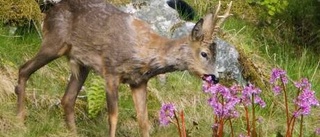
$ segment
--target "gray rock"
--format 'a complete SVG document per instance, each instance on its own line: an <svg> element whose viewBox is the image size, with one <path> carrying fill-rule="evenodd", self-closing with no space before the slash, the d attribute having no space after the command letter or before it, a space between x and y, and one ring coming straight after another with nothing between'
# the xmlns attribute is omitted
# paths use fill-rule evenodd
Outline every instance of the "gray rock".
<svg viewBox="0 0 320 137"><path fill-rule="evenodd" d="M132 3L122 7L119 8L125 12L130 13L136 17L145 21L149 23L153 29L161 35L167 37L171 37L171 33L170 31L174 25L180 22L182 22L179 17L178 13L167 5L166 0L154 0L152 1L144 0L145 4L137 8L134 3L133 5Z"/></svg>
<svg viewBox="0 0 320 137"><path fill-rule="evenodd" d="M227 42L219 38L218 37L215 41L217 45L217 51L216 62L218 71L220 75L220 78L231 79L235 80L240 83L245 83L245 82L242 76L242 68L239 62L239 54L235 47Z"/></svg>

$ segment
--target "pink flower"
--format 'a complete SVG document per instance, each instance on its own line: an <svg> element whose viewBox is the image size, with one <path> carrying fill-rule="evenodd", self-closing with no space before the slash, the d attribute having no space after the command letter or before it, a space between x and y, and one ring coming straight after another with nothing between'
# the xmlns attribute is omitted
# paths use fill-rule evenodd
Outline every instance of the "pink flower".
<svg viewBox="0 0 320 137"><path fill-rule="evenodd" d="M311 90L311 83L309 83L308 79L304 78L299 81L301 82L295 82L295 85L301 92L297 98L295 99L295 103L298 107L299 108L295 113L294 111L294 116L296 117L302 115L307 115L310 113L312 105L313 106L319 106L319 102L316 97L315 94L315 92Z"/></svg>
<svg viewBox="0 0 320 137"><path fill-rule="evenodd" d="M295 113L294 111L294 116L296 117L302 115L306 115L310 114L311 108L313 106L319 106L319 102L316 98L315 96L315 92L308 89L306 89L302 91L300 95L296 98L295 103L298 107L299 108Z"/></svg>
<svg viewBox="0 0 320 137"><path fill-rule="evenodd" d="M274 91L275 95L281 94L280 93L282 89L280 86L276 85L274 86L273 86L272 90Z"/></svg>
<svg viewBox="0 0 320 137"><path fill-rule="evenodd" d="M171 120L174 116L175 106L173 104L169 103L170 104L162 104L162 106L159 114L159 118L160 124L165 126L169 124Z"/></svg>
<svg viewBox="0 0 320 137"><path fill-rule="evenodd" d="M238 117L239 115L240 114L236 111L235 107L240 101L240 100L237 96L237 92L230 89L220 84L211 84L212 82L213 81L209 78L204 80L203 89L205 93L209 93L212 95L211 96L208 100L208 104L212 107L215 114L220 117L229 118Z"/></svg>
<svg viewBox="0 0 320 137"><path fill-rule="evenodd" d="M286 75L286 72L284 70L276 68L273 68L272 71L271 75L270 80L271 85L273 86L272 89L274 91L275 95L281 94L279 93L283 90L280 85L282 83L278 83L281 82L284 84L287 84L288 83L288 79Z"/></svg>
<svg viewBox="0 0 320 137"><path fill-rule="evenodd" d="M317 128L315 131L315 133L316 135L320 135L320 128Z"/></svg>
<svg viewBox="0 0 320 137"><path fill-rule="evenodd" d="M236 111L235 107L240 101L240 99L235 95L231 94L231 93L228 88L225 87L221 85L218 86L220 87L215 88L211 88L215 91L211 91L212 95L211 98L209 98L208 102L211 107L212 107L215 114L220 117L226 117L224 118L231 117L238 117L239 115L240 114Z"/></svg>
<svg viewBox="0 0 320 137"><path fill-rule="evenodd" d="M272 71L270 79L270 83L273 84L275 84L276 81L280 79L283 83L287 84L288 82L287 76L286 75L286 71L283 70L278 68L273 68Z"/></svg>
<svg viewBox="0 0 320 137"><path fill-rule="evenodd" d="M307 78L303 78L299 81L301 82L296 82L294 83L296 87L300 90L307 89L311 89L311 82L310 84Z"/></svg>
<svg viewBox="0 0 320 137"><path fill-rule="evenodd" d="M261 107L265 107L266 105L266 104L259 96L259 95L261 92L261 90L260 89L255 87L254 85L250 83L250 84L243 89L241 98L241 102L246 106L251 105L252 103L252 97L254 97L254 103L256 103L260 105Z"/></svg>

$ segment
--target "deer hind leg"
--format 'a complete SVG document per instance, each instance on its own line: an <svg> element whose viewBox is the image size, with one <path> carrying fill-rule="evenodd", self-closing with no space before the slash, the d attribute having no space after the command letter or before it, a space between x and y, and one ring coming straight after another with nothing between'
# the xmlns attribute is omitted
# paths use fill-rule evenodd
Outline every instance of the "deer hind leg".
<svg viewBox="0 0 320 137"><path fill-rule="evenodd" d="M148 119L147 102L147 83L141 83L143 84L135 85L130 85L131 91L132 89L133 98L137 115L138 123L143 137L149 137L149 123Z"/></svg>
<svg viewBox="0 0 320 137"><path fill-rule="evenodd" d="M89 70L87 67L76 64L71 64L75 66L72 67L77 67L79 73L78 74L74 73L72 73L65 93L62 99L61 103L63 107L65 114L65 119L67 126L71 132L76 133L76 129L75 118L74 109L76 98L84 83L88 75L89 71Z"/></svg>
<svg viewBox="0 0 320 137"><path fill-rule="evenodd" d="M17 114L18 118L22 121L24 121L26 112L25 111L25 98L26 94L25 91L26 83L30 76L36 71L45 65L57 58L58 58L63 55L67 48L62 43L59 45L53 45L52 43L44 42L43 42L40 50L35 57L28 61L23 65L20 67L18 77L18 82L15 88L15 93L16 93L18 97L17 106Z"/></svg>
<svg viewBox="0 0 320 137"><path fill-rule="evenodd" d="M107 76L105 77L106 83L106 89L107 107L108 112L109 130L109 136L111 137L115 137L116 129L118 118L118 88L120 81L118 77L114 76Z"/></svg>

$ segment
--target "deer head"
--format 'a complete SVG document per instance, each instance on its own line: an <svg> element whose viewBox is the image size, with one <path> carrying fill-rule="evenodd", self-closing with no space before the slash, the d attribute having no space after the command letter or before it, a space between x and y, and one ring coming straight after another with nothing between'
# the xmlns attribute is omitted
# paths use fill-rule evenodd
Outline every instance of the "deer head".
<svg viewBox="0 0 320 137"><path fill-rule="evenodd" d="M193 72L199 76L203 78L210 75L216 84L218 81L218 73L216 70L215 62L216 60L216 44L214 41L222 23L224 22L227 17L231 15L230 13L231 5L232 7L232 2L229 3L225 13L222 16L218 15L219 11L220 11L221 5L220 0L219 3L217 7L215 12L207 15L202 19L199 20L194 27L191 33L190 39L191 43L192 51L193 51L191 55L194 61L190 61L189 70Z"/></svg>

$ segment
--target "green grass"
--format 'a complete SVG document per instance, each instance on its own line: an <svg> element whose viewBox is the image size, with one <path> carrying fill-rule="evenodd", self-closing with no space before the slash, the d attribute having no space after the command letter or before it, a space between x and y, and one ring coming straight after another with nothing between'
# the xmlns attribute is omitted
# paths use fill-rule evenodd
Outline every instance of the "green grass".
<svg viewBox="0 0 320 137"><path fill-rule="evenodd" d="M61 58L42 68L33 75L29 81L27 89L28 99L28 103L27 107L28 113L27 119L25 125L19 124L15 118L15 107L16 99L13 94L8 96L0 93L0 136L10 137L15 136L21 137L26 136L34 137L43 136L68 136L71 134L66 130L63 118L63 113L59 101L63 95L69 75L69 67L65 58ZM297 49L289 40L279 38L274 32L279 30L271 27L262 29L250 23L235 17L228 20L223 28L226 35L224 39L235 45L240 50L262 69L268 74L272 67L280 67L286 70L291 80L295 81L302 77L306 77L310 79L312 83L312 87L316 92L318 99L320 98L320 80L319 63L320 57L310 49L306 48ZM151 136L160 137L165 137L178 136L178 132L173 125L166 127L159 126L158 121L158 111L162 103L166 103L170 102L175 103L179 110L184 110L186 120L187 128L191 128L194 122L198 124L197 129L190 131L190 136L201 137L211 136L211 126L213 123L213 115L212 110L207 104L207 95L202 93L201 88L201 80L198 79L186 72L176 72L168 74L167 83L163 86L157 79L153 79L149 82L148 93L148 106L150 122L152 125L152 132ZM37 33L33 32L17 37L9 36L7 27L0 27L0 72L0 76L3 77L8 75L14 77L10 79L14 84L18 69L26 60L31 59L38 50L40 46L40 40ZM261 135L266 137L275 136L277 131L285 133L285 120L283 98L282 96L274 97L269 84L265 83L267 87L263 87L262 97L267 103L266 108L257 108L257 116L263 117L263 122L257 125ZM78 99L76 107L77 116L76 120L78 129L79 136L107 136L108 131L107 116L104 109L94 118L89 118L87 100L83 99ZM139 136L138 127L135 116L136 116L130 91L127 85L122 85L119 90L120 112L117 134L119 136ZM314 129L320 126L320 108L312 109L312 115L305 119L304 132L306 137L312 137ZM236 134L245 133L245 121L242 110L240 118L234 121L234 126ZM206 3L203 1L194 1L193 3L204 13L212 3ZM293 99L296 91L293 86L289 86L289 100ZM85 84L86 87L90 86L90 82L97 78L92 73ZM230 131L227 125L225 132L227 137ZM298 135L298 128L296 125L295 135ZM85 90L79 94L85 95L87 91Z"/></svg>

